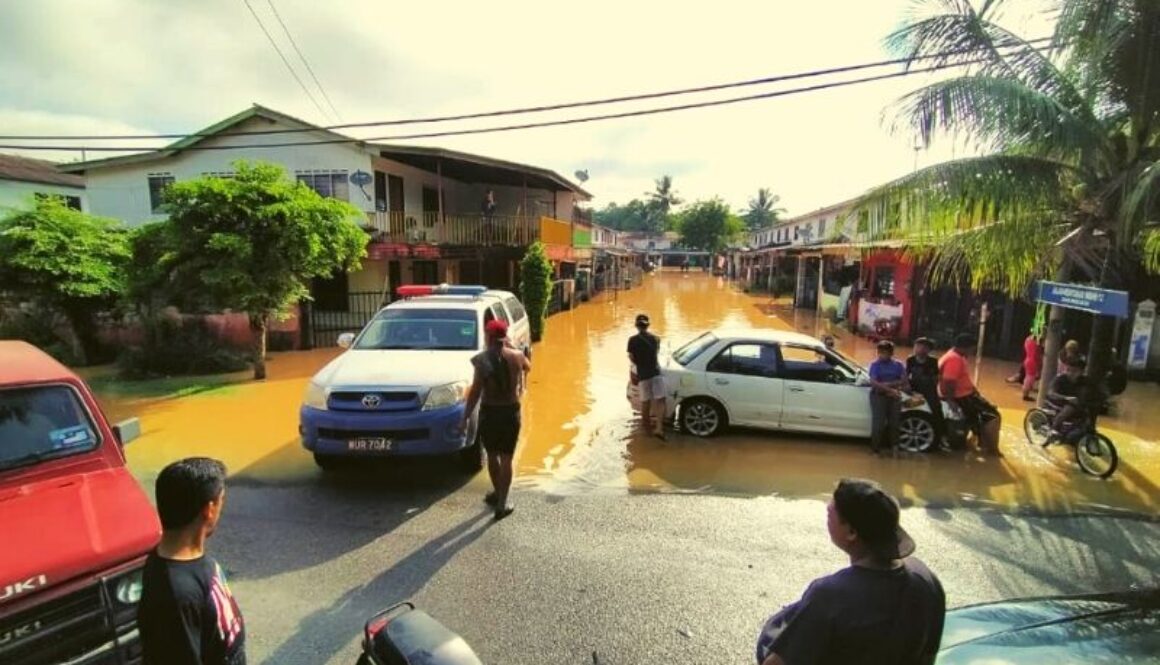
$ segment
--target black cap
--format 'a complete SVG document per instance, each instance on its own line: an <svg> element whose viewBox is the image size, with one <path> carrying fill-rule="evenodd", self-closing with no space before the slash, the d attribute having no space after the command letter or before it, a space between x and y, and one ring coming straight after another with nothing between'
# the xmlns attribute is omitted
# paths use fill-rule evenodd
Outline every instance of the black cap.
<svg viewBox="0 0 1160 665"><path fill-rule="evenodd" d="M925 345L929 348L933 349L934 347L933 341L929 338L924 336L916 339L914 343L915 346L921 345Z"/></svg>
<svg viewBox="0 0 1160 665"><path fill-rule="evenodd" d="M648 315L643 313L637 315L635 321L635 325L638 327L647 327L650 325L650 321Z"/></svg>
<svg viewBox="0 0 1160 665"><path fill-rule="evenodd" d="M955 348L970 348L974 343L974 339L969 333L961 333L955 336Z"/></svg>
<svg viewBox="0 0 1160 665"><path fill-rule="evenodd" d="M915 551L915 542L900 526L900 509L897 502L875 482L861 479L842 479L833 493L834 505L841 519L851 526L873 555L882 560L900 559L910 556Z"/></svg>

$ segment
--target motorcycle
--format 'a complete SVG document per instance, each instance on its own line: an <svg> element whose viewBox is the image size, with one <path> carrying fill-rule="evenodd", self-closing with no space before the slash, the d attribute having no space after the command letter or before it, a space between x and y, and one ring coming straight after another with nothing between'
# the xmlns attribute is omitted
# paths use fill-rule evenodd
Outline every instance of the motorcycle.
<svg viewBox="0 0 1160 665"><path fill-rule="evenodd" d="M404 602L383 610L371 617L364 626L363 653L357 665L484 665L464 639L409 602Z"/></svg>

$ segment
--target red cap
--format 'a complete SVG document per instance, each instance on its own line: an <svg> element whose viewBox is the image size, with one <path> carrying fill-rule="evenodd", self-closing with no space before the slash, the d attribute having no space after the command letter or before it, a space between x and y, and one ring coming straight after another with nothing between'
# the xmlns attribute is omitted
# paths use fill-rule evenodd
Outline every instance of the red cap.
<svg viewBox="0 0 1160 665"><path fill-rule="evenodd" d="M508 324L500 319L495 319L488 322L485 326L485 332L489 338L500 339L506 337L508 330Z"/></svg>

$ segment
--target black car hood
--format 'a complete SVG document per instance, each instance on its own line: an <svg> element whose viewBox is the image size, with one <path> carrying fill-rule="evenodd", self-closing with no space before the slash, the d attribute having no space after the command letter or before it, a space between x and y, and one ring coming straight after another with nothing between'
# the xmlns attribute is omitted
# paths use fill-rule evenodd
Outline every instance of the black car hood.
<svg viewBox="0 0 1160 665"><path fill-rule="evenodd" d="M1073 663L1155 663L1160 659L1160 589L1139 592L1016 600L962 607L948 612L937 663L941 665L1021 665L1025 663L1046 663L1050 665L1067 665Z"/></svg>

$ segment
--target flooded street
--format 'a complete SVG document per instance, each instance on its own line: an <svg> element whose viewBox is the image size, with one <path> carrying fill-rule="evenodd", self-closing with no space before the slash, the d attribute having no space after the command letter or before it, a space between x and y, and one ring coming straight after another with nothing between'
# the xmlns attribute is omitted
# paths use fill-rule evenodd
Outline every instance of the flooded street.
<svg viewBox="0 0 1160 665"><path fill-rule="evenodd" d="M920 506L994 506L1010 509L1026 508L1055 513L1112 508L1155 515L1160 501L1159 409L1160 388L1154 383L1131 383L1116 414L1101 419L1101 427L1118 445L1120 468L1108 482L1085 477L1074 467L1070 448L1034 449L1026 444L1021 430L1024 407L1017 388L1003 382L1014 363L986 360L981 368L980 390L1004 410L1003 460L981 460L970 454L919 454L884 460L872 457L863 441L736 430L709 441L673 432L665 442L640 434L625 397L627 366L625 348L635 314L647 312L667 351L706 330L719 327L767 327L822 335L829 328L809 314L742 293L725 280L700 273L666 272L646 277L643 288L606 295L550 318L544 340L536 347L520 448L517 454L518 488L562 496L593 492L692 492L747 496L818 497L830 491L838 476L872 477L909 504ZM297 411L307 379L338 352L334 349L274 355L266 383L253 383L242 374L161 396L135 395L97 387L113 418L140 416L146 435L128 448L129 460L139 475L147 479L169 461L185 455L206 454L225 460L236 480L267 484L305 483L320 476L297 436ZM871 343L835 328L841 351L865 364L874 356Z"/></svg>

